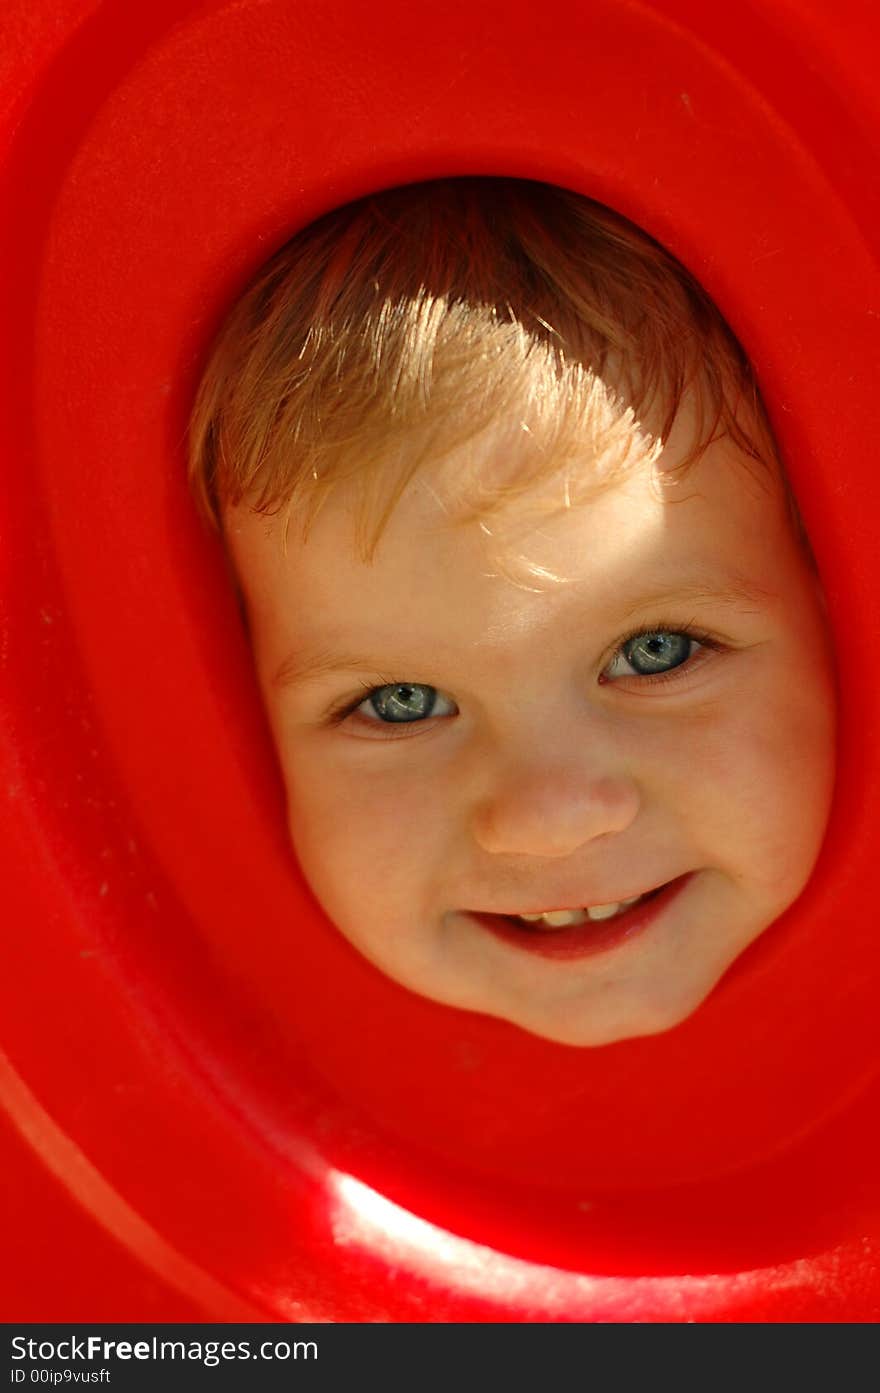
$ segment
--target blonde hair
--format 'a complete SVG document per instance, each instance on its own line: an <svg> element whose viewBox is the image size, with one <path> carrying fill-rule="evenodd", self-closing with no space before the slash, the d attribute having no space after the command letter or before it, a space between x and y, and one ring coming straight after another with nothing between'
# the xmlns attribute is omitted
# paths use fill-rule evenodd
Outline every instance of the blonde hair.
<svg viewBox="0 0 880 1393"><path fill-rule="evenodd" d="M770 463L776 452L749 362L716 307L687 270L650 237L604 206L567 191L530 181L467 177L396 188L336 209L299 232L263 267L230 313L213 346L195 401L190 430L190 475L196 495L211 518L245 501L256 511L298 518L304 536L326 497L342 482L355 481L362 502L362 546L370 554L403 490L426 460L436 460L501 425L522 457L515 479L493 488L475 471L462 470L458 489L473 515L485 516L515 494L579 459L580 468L564 473L565 505L627 463L635 443L662 448L687 393L699 407L690 460L725 433L749 460ZM583 470L585 450L598 468Z"/></svg>

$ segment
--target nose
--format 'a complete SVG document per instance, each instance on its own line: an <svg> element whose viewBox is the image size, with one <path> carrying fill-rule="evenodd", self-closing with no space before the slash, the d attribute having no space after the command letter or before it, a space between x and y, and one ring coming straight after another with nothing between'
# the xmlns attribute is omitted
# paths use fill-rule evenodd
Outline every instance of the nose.
<svg viewBox="0 0 880 1393"><path fill-rule="evenodd" d="M634 780L623 774L598 773L566 765L517 770L501 778L490 794L477 805L473 820L473 834L483 850L495 854L565 857L599 837L624 831L636 818L641 800Z"/></svg>

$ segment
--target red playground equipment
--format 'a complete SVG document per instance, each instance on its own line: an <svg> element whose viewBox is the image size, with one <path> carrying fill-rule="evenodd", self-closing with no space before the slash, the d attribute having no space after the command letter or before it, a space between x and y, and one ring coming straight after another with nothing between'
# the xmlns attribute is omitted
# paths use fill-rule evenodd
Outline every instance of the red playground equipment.
<svg viewBox="0 0 880 1393"><path fill-rule="evenodd" d="M431 11L402 0L8 0L0 120L4 286L0 506L3 624L0 644L4 970L0 977L0 1090L5 1184L3 1308L6 1320L668 1321L871 1321L880 1317L880 1197L877 1006L880 964L872 875L880 857L880 655L871 635L880 604L880 481L872 425L880 347L880 97L874 77L880 14L871 0L745 0L733 7L688 0L452 0ZM361 959L326 922L297 874L286 841L279 783L220 549L196 519L183 474L185 423L206 347L225 309L271 250L320 212L376 188L452 174L506 174L560 183L610 204L669 246L711 292L755 363L825 581L839 662L842 715L836 800L822 857L807 891L683 1027L598 1050L569 1049L405 993Z"/></svg>

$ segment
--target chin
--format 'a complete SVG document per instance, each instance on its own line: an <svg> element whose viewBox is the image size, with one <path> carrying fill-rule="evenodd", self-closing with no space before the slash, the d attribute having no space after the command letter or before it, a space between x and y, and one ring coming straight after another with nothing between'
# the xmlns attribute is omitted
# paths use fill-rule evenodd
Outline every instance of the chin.
<svg viewBox="0 0 880 1393"><path fill-rule="evenodd" d="M715 980L708 988L683 995L680 991L671 999L659 1002L642 1003L632 1008L609 1009L607 1004L600 1014L586 1005L577 1010L573 1005L537 1013L493 1013L533 1035L555 1043L578 1048L596 1048L634 1039L641 1039L661 1035L681 1025L695 1013L707 999L715 984Z"/></svg>

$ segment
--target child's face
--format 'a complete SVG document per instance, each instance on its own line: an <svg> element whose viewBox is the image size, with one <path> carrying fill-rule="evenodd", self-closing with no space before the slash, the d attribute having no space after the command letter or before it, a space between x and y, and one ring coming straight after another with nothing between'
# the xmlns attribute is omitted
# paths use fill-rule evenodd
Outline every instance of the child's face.
<svg viewBox="0 0 880 1393"><path fill-rule="evenodd" d="M303 872L332 920L351 942L393 979L434 1000L500 1017L544 1037L576 1045L598 1045L666 1030L694 1011L735 958L797 897L807 881L823 835L833 780L834 692L829 643L815 577L788 520L782 489L772 480L756 484L730 446L720 441L676 484L644 459L589 502L530 525L526 499L497 520L515 552L565 580L526 578L531 590L500 573L481 524L449 521L435 490L442 471L429 472L403 495L371 564L358 559L350 500L342 492L328 500L306 544L292 536L284 553L280 523L239 508L226 516L228 537L248 604L257 668L287 787L291 835ZM577 922L598 905L598 917L560 927L516 917L570 909ZM616 915L607 907L649 895Z"/></svg>

